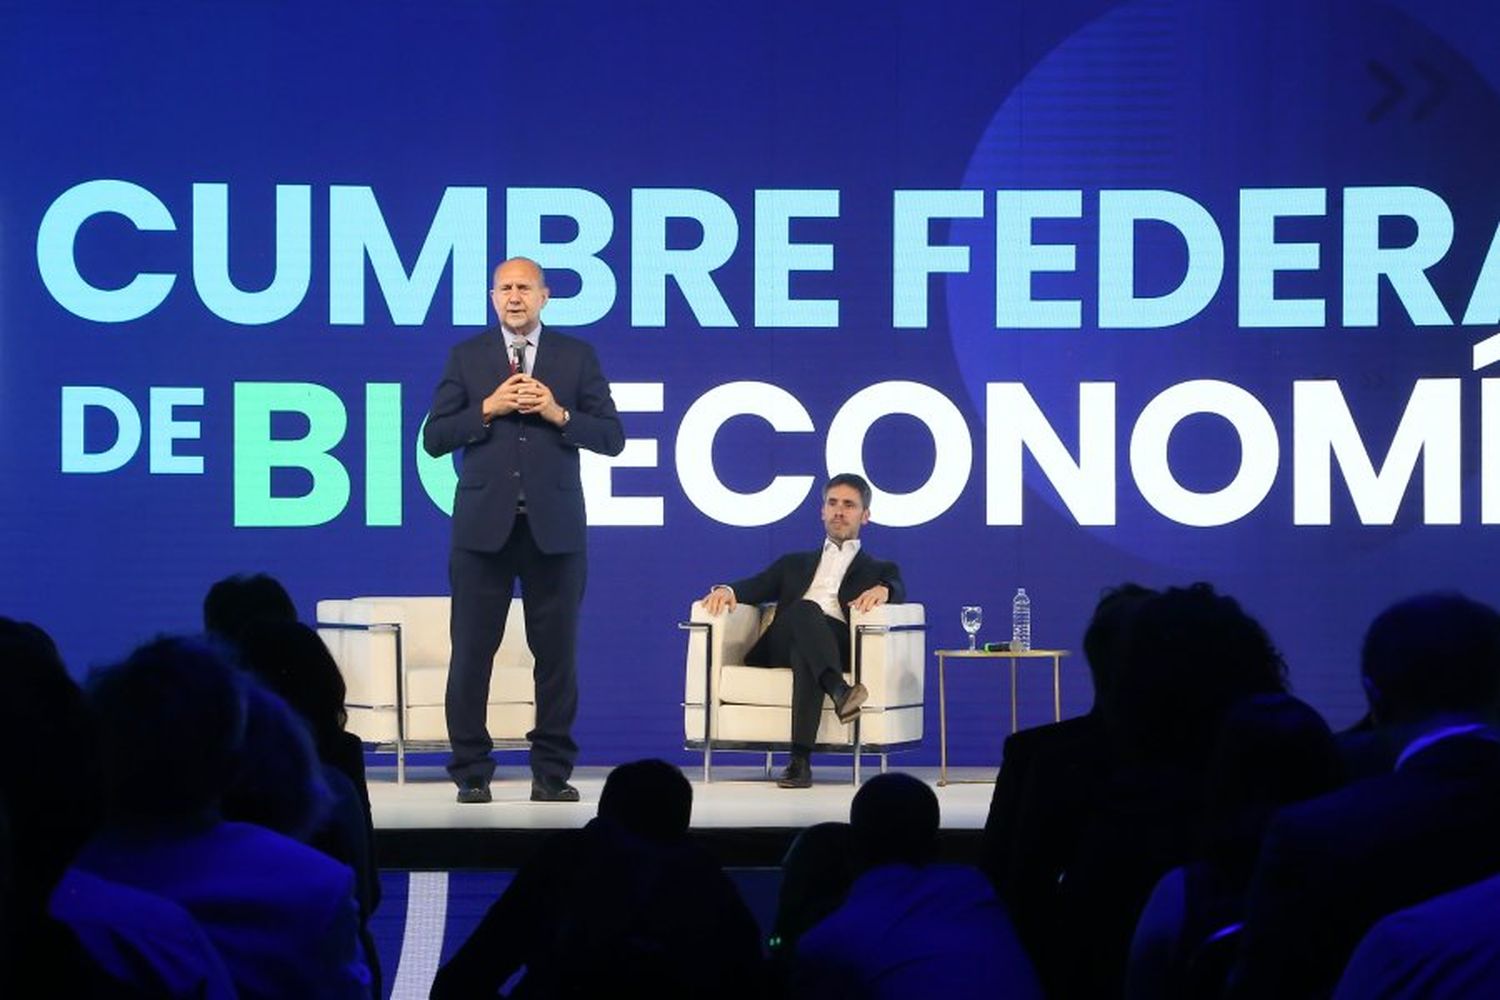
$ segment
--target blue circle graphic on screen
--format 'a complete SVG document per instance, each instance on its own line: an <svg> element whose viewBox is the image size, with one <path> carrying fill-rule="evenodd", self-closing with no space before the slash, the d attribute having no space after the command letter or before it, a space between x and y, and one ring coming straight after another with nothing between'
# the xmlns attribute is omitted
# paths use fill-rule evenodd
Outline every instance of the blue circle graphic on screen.
<svg viewBox="0 0 1500 1000"><path fill-rule="evenodd" d="M962 187L985 193L984 217L952 221L946 242L971 248L968 271L946 278L948 319L955 357L976 412L987 414L987 384L1021 382L1075 464L1079 462L1081 383L1110 383L1090 399L1097 442L1101 412L1113 412L1113 477L1113 520L1086 481L1059 487L1027 452L1024 464L1024 523L1060 516L1126 552L1207 573L1228 571L1248 558L1352 560L1374 548L1418 544L1422 522L1448 516L1435 507L1424 514L1423 459L1417 462L1389 527L1364 525L1338 468L1333 469L1328 526L1294 527L1294 382L1335 382L1377 473L1389 450L1399 466L1403 449L1391 447L1418 380L1464 380L1464 385L1424 386L1423 407L1462 415L1462 524L1478 524L1478 386L1470 365L1471 347L1495 328L1462 324L1495 228L1491 159L1476 155L1473 138L1500 125L1500 101L1472 66L1426 28L1392 8L1370 4L1204 5L1153 0L1117 7L1064 40L1035 65L996 111L968 164ZM1315 385L1302 403L1307 414L1333 390Z"/></svg>

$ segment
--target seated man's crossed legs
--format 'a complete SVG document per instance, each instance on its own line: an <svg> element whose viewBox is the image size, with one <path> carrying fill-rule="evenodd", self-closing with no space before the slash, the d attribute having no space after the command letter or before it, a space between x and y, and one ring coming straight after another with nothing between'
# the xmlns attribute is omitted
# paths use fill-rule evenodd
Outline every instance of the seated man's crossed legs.
<svg viewBox="0 0 1500 1000"><path fill-rule="evenodd" d="M826 615L817 603L803 600L779 608L763 644L764 659L750 665L763 666L791 666L793 670L793 688L791 718L791 760L777 783L783 787L802 788L811 786L810 756L819 725L824 694L830 697L840 720L847 723L856 717L869 694L863 684L848 685L843 676L845 666L849 661L848 623Z"/></svg>

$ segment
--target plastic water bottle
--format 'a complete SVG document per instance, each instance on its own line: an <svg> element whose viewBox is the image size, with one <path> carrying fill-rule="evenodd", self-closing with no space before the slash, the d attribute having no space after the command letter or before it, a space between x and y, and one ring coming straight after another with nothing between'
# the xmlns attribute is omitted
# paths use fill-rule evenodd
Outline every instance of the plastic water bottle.
<svg viewBox="0 0 1500 1000"><path fill-rule="evenodd" d="M1020 588L1013 599L1012 606L1012 634L1011 647L1012 651L1023 652L1031 650L1031 602L1024 588Z"/></svg>

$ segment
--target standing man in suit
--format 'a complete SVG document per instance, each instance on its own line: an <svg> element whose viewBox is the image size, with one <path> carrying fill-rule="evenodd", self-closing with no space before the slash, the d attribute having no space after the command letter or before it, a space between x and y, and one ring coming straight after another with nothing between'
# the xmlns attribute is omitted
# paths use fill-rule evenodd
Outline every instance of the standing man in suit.
<svg viewBox="0 0 1500 1000"><path fill-rule="evenodd" d="M516 579L520 579L528 641L535 659L536 721L531 733L532 801L578 801L578 792L568 781L578 749L569 732L577 709L575 657L578 612L586 580L585 511L577 456L580 448L617 456L624 447L623 429L594 350L589 344L542 325L540 315L549 295L542 269L530 259L512 258L495 269L491 299L500 323L452 348L424 429L424 448L434 458L462 448L463 461L454 501L450 563L452 659L444 698L452 755L447 766L463 803L489 802L493 763L486 716L493 657L501 641Z"/></svg>
<svg viewBox="0 0 1500 1000"><path fill-rule="evenodd" d="M888 602L904 602L905 592L897 565L877 560L862 550L858 535L870 517L871 487L862 476L847 473L834 476L824 488L821 518L827 535L820 549L784 555L756 576L716 586L701 600L711 616L744 601L754 604L776 601L778 606L774 621L745 657L749 666L792 666L791 759L777 782L783 788L811 788L810 754L815 741L825 692L832 700L839 719L846 724L854 719L869 695L863 684L848 685L843 676L850 654L848 615L850 609L865 611Z"/></svg>

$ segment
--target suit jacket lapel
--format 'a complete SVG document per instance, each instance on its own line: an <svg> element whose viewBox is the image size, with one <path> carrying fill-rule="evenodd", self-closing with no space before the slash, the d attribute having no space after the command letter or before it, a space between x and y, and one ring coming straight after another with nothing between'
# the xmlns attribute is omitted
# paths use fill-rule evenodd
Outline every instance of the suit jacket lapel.
<svg viewBox="0 0 1500 1000"><path fill-rule="evenodd" d="M484 339L482 354L483 371L489 378L493 387L500 385L509 375L509 365L505 338L501 326L492 327L493 336Z"/></svg>
<svg viewBox="0 0 1500 1000"><path fill-rule="evenodd" d="M862 546L851 562L839 586L839 597L840 603L846 606L855 597L866 588L859 585L872 560L865 551Z"/></svg>
<svg viewBox="0 0 1500 1000"><path fill-rule="evenodd" d="M531 375L550 388L557 388L553 385L552 372L556 367L558 344L557 335L551 334L544 325L541 329L542 333L537 340Z"/></svg>
<svg viewBox="0 0 1500 1000"><path fill-rule="evenodd" d="M792 600L800 600L810 587L817 570L821 554L821 548L805 555L803 563L795 576L791 577L789 591Z"/></svg>

